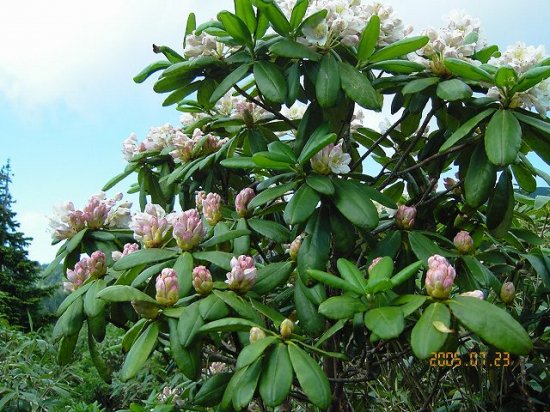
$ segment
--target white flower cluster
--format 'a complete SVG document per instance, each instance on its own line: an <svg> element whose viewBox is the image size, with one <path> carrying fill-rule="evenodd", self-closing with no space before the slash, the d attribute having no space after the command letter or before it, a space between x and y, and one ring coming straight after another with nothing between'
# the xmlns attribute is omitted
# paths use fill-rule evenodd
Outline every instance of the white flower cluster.
<svg viewBox="0 0 550 412"><path fill-rule="evenodd" d="M171 145L176 135L177 130L169 124L157 127L152 127L149 131L146 137L142 142L138 143L138 139L136 134L132 133L123 143L122 151L125 159L129 161L136 155L143 152L152 151L160 151L166 147Z"/></svg>
<svg viewBox="0 0 550 412"><path fill-rule="evenodd" d="M526 72L546 57L545 48L541 44L537 47L529 46L522 42L519 42L514 45L508 47L506 51L498 58L492 58L488 63L498 66L508 66L514 69L520 75ZM546 79L525 92L520 93L516 93L511 104L512 107L522 107L526 109L536 108L534 109L544 117L550 109L550 79ZM494 97L501 97L497 88L493 87L489 91L488 95Z"/></svg>
<svg viewBox="0 0 550 412"><path fill-rule="evenodd" d="M475 52L483 47L484 42L479 40L480 28L480 20L467 14L463 11L453 10L446 17L446 26L438 29L430 28L423 30L421 34L429 37L429 42L422 48L415 53L409 54L409 59L424 65L430 70L437 74L445 74L448 72L443 64L443 58L456 58L471 62L471 58Z"/></svg>
<svg viewBox="0 0 550 412"><path fill-rule="evenodd" d="M217 136L210 134L205 134L198 128L196 128L191 136L189 136L180 131L176 131L176 136L171 143L174 148L170 153L173 158L175 163L185 163L191 159L212 153L213 153L220 149L220 147L228 141L227 137L222 139Z"/></svg>
<svg viewBox="0 0 550 412"><path fill-rule="evenodd" d="M224 44L217 41L216 37L203 32L201 34L197 35L193 33L188 35L186 38L186 42L184 50L184 58L190 59L201 56L211 56L219 58L223 57L227 50Z"/></svg>
<svg viewBox="0 0 550 412"><path fill-rule="evenodd" d="M384 46L401 39L413 30L409 27L404 27L402 21L394 15L392 7L376 2L369 4L363 4L361 0L312 0L309 5L306 17L326 9L327 13L326 18L315 26L304 26L302 30L307 44L319 46L324 46L335 38L349 46L354 46L358 44L362 31L373 15L379 16L381 28L378 46ZM290 17L295 0L280 1L280 7L287 17Z"/></svg>

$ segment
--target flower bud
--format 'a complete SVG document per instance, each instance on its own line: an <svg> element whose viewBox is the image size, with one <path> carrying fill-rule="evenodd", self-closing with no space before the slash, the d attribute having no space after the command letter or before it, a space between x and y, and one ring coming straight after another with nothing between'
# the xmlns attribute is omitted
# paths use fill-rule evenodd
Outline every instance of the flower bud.
<svg viewBox="0 0 550 412"><path fill-rule="evenodd" d="M156 300L161 304L167 306L172 306L178 301L179 297L179 286L176 271L171 268L164 268L156 280Z"/></svg>
<svg viewBox="0 0 550 412"><path fill-rule="evenodd" d="M303 238L303 235L300 235L294 239L291 243L289 248L289 252L290 256L293 261L296 261Z"/></svg>
<svg viewBox="0 0 550 412"><path fill-rule="evenodd" d="M289 318L283 320L280 326L280 333L282 338L284 339L288 339L292 333L294 328L294 324Z"/></svg>
<svg viewBox="0 0 550 412"><path fill-rule="evenodd" d="M173 237L176 241L178 245L182 250L187 251L191 250L197 246L202 240L204 233L203 223L197 210L195 209L189 209L174 216L172 220L173 228Z"/></svg>
<svg viewBox="0 0 550 412"><path fill-rule="evenodd" d="M131 304L135 311L142 317L146 319L156 319L159 312L159 308L155 305L149 302L143 301L138 301L132 300Z"/></svg>
<svg viewBox="0 0 550 412"><path fill-rule="evenodd" d="M428 260L428 269L425 282L426 289L429 295L438 299L443 299L448 297L453 285L454 279L456 275L455 269L452 267L444 257L437 255L433 255Z"/></svg>
<svg viewBox="0 0 550 412"><path fill-rule="evenodd" d="M505 304L509 304L512 303L515 297L515 287L513 283L511 282L504 282L501 288L500 294L500 298Z"/></svg>
<svg viewBox="0 0 550 412"><path fill-rule="evenodd" d="M484 293L480 290L476 290L472 291L466 292L460 294L460 296L467 296L477 298L483 300L484 300Z"/></svg>
<svg viewBox="0 0 550 412"><path fill-rule="evenodd" d="M244 293L251 289L256 280L256 270L253 258L249 256L242 255L237 258L233 257L230 262L231 268L231 272L227 273L227 280L225 281L229 286L230 289Z"/></svg>
<svg viewBox="0 0 550 412"><path fill-rule="evenodd" d="M202 203L204 217L210 226L215 226L221 219L221 198L219 194L215 193L208 193Z"/></svg>
<svg viewBox="0 0 550 412"><path fill-rule="evenodd" d="M98 250L98 251L93 252L88 262L88 269L91 276L98 277L102 277L106 272L107 266L106 268L105 255L103 252Z"/></svg>
<svg viewBox="0 0 550 412"><path fill-rule="evenodd" d="M210 271L206 267L201 265L194 268L192 273L193 275L193 285L197 293L204 295L208 294L213 288L213 284L212 277Z"/></svg>
<svg viewBox="0 0 550 412"><path fill-rule="evenodd" d="M88 228L93 229L98 229L102 227L105 223L109 213L110 207L105 200L105 195L102 191L100 194L91 196L86 205L83 209L83 217L86 222Z"/></svg>
<svg viewBox="0 0 550 412"><path fill-rule="evenodd" d="M473 251L474 245L473 239L467 231L461 231L454 237L453 242L458 251L462 254L467 254Z"/></svg>
<svg viewBox="0 0 550 412"><path fill-rule="evenodd" d="M399 205L398 209L395 216L396 226L401 229L411 229L414 225L417 211L414 206L410 207L403 205Z"/></svg>
<svg viewBox="0 0 550 412"><path fill-rule="evenodd" d="M253 327L250 329L250 333L249 337L250 343L253 343L257 341L266 337L266 336L265 332L261 329L257 327Z"/></svg>
<svg viewBox="0 0 550 412"><path fill-rule="evenodd" d="M122 252L118 251L113 251L112 253L112 257L113 261L117 261L126 256L139 250L139 244L135 243L125 243L124 247Z"/></svg>
<svg viewBox="0 0 550 412"><path fill-rule="evenodd" d="M168 220L170 215L167 216L163 208L157 204L149 204L146 205L144 212L137 213L133 216L129 226L134 232L134 238L142 243L145 248L153 248L162 246L165 237L171 228L170 224Z"/></svg>
<svg viewBox="0 0 550 412"><path fill-rule="evenodd" d="M249 188L245 188L236 196L235 201L235 207L237 214L241 217L247 217L249 214L248 205L253 198L255 197L255 193L253 189Z"/></svg>
<svg viewBox="0 0 550 412"><path fill-rule="evenodd" d="M196 209L201 213L203 211L203 207L202 203L203 201L206 197L206 192L202 190L196 193L195 198Z"/></svg>
<svg viewBox="0 0 550 412"><path fill-rule="evenodd" d="M67 282L63 283L65 290L72 292L82 285L90 276L89 267L88 268L89 257L84 257L79 260L75 265L73 269L74 270L68 269L66 273L67 278Z"/></svg>

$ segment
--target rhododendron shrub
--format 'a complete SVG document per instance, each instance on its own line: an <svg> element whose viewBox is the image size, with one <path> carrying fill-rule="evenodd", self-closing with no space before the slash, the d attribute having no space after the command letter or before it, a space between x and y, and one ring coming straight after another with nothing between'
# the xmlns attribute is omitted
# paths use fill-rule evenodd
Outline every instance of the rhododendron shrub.
<svg viewBox="0 0 550 412"><path fill-rule="evenodd" d="M536 176L550 182L549 176L530 162L534 156L550 161L550 124L544 114L548 108L550 63L541 50L519 44L502 53L482 40L479 21L462 13L451 13L446 27L414 36L388 6L350 1L238 1L234 12L221 11L214 20L197 25L193 14L188 17L183 52L156 45L153 50L165 57L136 76L138 84L159 72L153 90L167 94L164 104L182 112L181 125L152 128L141 143L134 133L122 145L127 168L103 187L106 191L130 175L138 177L128 193L139 193L139 208L96 194L81 211L68 202L51 222L55 241L66 239L51 267L63 263L70 295L61 305L54 335L60 340L60 362L69 362L83 322L88 322L90 351L99 372L108 380L110 371L95 347L103 338L107 322L127 330L121 346L127 357L121 371L122 379L131 379L157 349L189 379L186 406L240 411L253 402L265 407L305 405L344 410L347 384L373 379L372 359L401 357L414 366L443 350L467 358L469 349L482 347L509 353L516 365L532 352L536 321L519 316L513 298L521 293L525 307L537 308L548 297L550 260L543 238L524 228L532 202L515 190L514 183L525 192L534 192ZM391 120L379 129L365 113L386 111ZM226 363L218 372L207 366L213 360ZM525 289L521 278L528 275L535 280Z"/></svg>

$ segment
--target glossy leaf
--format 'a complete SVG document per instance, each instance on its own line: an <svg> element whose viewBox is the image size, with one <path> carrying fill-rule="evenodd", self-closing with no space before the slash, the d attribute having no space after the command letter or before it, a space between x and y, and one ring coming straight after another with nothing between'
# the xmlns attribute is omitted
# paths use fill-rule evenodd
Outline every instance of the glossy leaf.
<svg viewBox="0 0 550 412"><path fill-rule="evenodd" d="M434 322L442 322L446 327L450 327L451 316L448 308L442 303L435 302L426 308L414 327L411 334L411 346L415 356L421 359L426 359L434 352L438 352L442 347L446 340L448 335L440 331L434 326Z"/></svg>
<svg viewBox="0 0 550 412"><path fill-rule="evenodd" d="M133 344L127 355L121 370L121 380L126 381L133 377L140 371L156 345L159 332L159 329L157 323L151 323L142 333Z"/></svg>
<svg viewBox="0 0 550 412"><path fill-rule="evenodd" d="M280 343L273 348L266 361L267 366L262 374L259 386L259 391L263 401L267 406L272 407L280 405L287 397L291 387L293 378L293 370L286 344Z"/></svg>
<svg viewBox="0 0 550 412"><path fill-rule="evenodd" d="M320 106L324 108L335 106L340 88L340 76L338 63L331 53L327 53L322 58L320 64L315 87L317 100Z"/></svg>
<svg viewBox="0 0 550 412"><path fill-rule="evenodd" d="M378 111L381 109L382 101L369 80L366 76L350 65L346 63L339 63L340 72L340 76L342 88L347 96L361 106L361 107Z"/></svg>
<svg viewBox="0 0 550 412"><path fill-rule="evenodd" d="M277 103L282 103L285 101L287 93L287 87L286 80L277 65L267 61L259 61L254 64L253 71L257 86L261 93L270 101Z"/></svg>
<svg viewBox="0 0 550 412"><path fill-rule="evenodd" d="M389 339L397 337L404 331L405 323L403 313L399 307L391 307L387 306L369 310L365 315L365 324L368 329L383 339Z"/></svg>
<svg viewBox="0 0 550 412"><path fill-rule="evenodd" d="M521 145L521 141L522 133L520 125L518 121L511 111L507 110L500 110L493 115L487 126L485 136L485 148L488 159L496 166L505 166L515 161Z"/></svg>

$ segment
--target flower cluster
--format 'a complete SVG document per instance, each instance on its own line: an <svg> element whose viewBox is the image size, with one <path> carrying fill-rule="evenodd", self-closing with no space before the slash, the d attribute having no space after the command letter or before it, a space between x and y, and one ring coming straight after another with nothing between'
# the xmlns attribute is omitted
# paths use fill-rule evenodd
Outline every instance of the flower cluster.
<svg viewBox="0 0 550 412"><path fill-rule="evenodd" d="M541 44L537 47L529 46L522 42L519 42L514 45L508 47L506 51L498 58L492 58L488 63L498 66L508 66L514 69L519 76L532 68L545 58L545 48ZM513 97L510 107L522 107L526 109L534 109L544 117L550 109L550 79L546 79L535 86L524 92L516 93ZM495 87L489 90L488 95L494 97L501 98L499 90Z"/></svg>
<svg viewBox="0 0 550 412"><path fill-rule="evenodd" d="M438 29L430 28L423 30L422 35L428 36L429 42L422 48L415 53L409 55L409 59L424 65L433 73L442 75L449 74L443 63L443 58L456 58L471 62L473 54L483 46L483 42L479 41L480 25L480 20L464 13L464 11L452 10L446 18L447 25Z"/></svg>
<svg viewBox="0 0 550 412"><path fill-rule="evenodd" d="M182 250L187 251L191 250L197 246L202 241L205 232L199 213L196 209L191 209L170 216L173 227L173 237L176 241L178 245Z"/></svg>
<svg viewBox="0 0 550 412"><path fill-rule="evenodd" d="M217 41L216 37L202 31L199 35L195 32L186 36L184 52L184 57L188 59L195 58L201 56L211 56L219 58L223 57L228 49L224 44Z"/></svg>
<svg viewBox="0 0 550 412"><path fill-rule="evenodd" d="M131 161L137 154L145 152L153 152L160 151L171 145L176 135L177 130L169 124L157 127L152 127L149 131L146 137L142 142L138 143L137 135L133 133L123 142L122 151L124 157L127 161Z"/></svg>
<svg viewBox="0 0 550 412"><path fill-rule="evenodd" d="M384 46L401 39L413 30L409 27L405 28L401 20L394 15L392 7L378 2L363 4L361 0L339 0L335 1L325 0L312 0L309 5L306 17L314 14L322 10L327 10L326 18L314 26L308 25L304 26L302 30L305 38L301 40L308 44L318 46L324 46L336 39L349 46L354 46L358 44L362 31L373 15L377 15L380 19L380 34L378 45ZM295 1L291 0L284 0L280 5L283 12L290 17Z"/></svg>
<svg viewBox="0 0 550 412"><path fill-rule="evenodd" d="M320 174L326 175L330 173L341 174L345 174L350 172L350 168L349 165L351 161L351 156L343 151L342 146L342 141L335 145L331 143L314 155L310 160L311 166L314 171Z"/></svg>
<svg viewBox="0 0 550 412"><path fill-rule="evenodd" d="M448 297L453 285L456 274L455 270L445 258L439 255L433 255L428 260L428 270L426 274L425 286L428 293L431 296L438 299L443 299Z"/></svg>
<svg viewBox="0 0 550 412"><path fill-rule="evenodd" d="M216 193L208 193L201 202L201 206L203 213L204 218L210 226L214 226L220 221L222 217L221 212L221 196Z"/></svg>
<svg viewBox="0 0 550 412"><path fill-rule="evenodd" d="M82 210L77 210L72 202L68 202L54 209L54 216L50 217L50 221L49 225L52 232L52 238L55 240L61 240L69 238L81 230L86 227L91 229L110 228L126 228L131 218L130 210L132 202L124 202L117 204L122 198L122 194L118 193L113 199L107 199L105 192L101 192L90 197L87 203Z"/></svg>
<svg viewBox="0 0 550 412"><path fill-rule="evenodd" d="M140 242L144 248L153 248L162 246L166 236L171 229L171 225L169 221L169 217L160 205L148 203L143 212L139 212L133 215L129 226L134 232L134 239Z"/></svg>
<svg viewBox="0 0 550 412"><path fill-rule="evenodd" d="M252 288L256 281L256 277L257 273L254 261L252 257L244 255L242 255L237 258L233 257L230 262L231 268L231 272L227 272L227 280L224 282L228 284L230 289L241 292L246 292Z"/></svg>
<svg viewBox="0 0 550 412"><path fill-rule="evenodd" d="M73 269L68 269L66 274L67 278L67 282L63 282L64 289L70 292L72 292L82 285L88 278L95 277L102 277L106 272L105 254L101 251L94 251L90 257L82 257L79 262L77 262Z"/></svg>
<svg viewBox="0 0 550 412"><path fill-rule="evenodd" d="M157 277L155 285L156 289L156 301L162 305L171 306L175 304L179 298L179 285L176 271L171 268L166 268L161 271L159 276Z"/></svg>
<svg viewBox="0 0 550 412"><path fill-rule="evenodd" d="M175 163L185 163L191 159L194 158L213 153L220 149L229 139L225 138L222 139L211 134L204 134L200 129L196 128L191 137L178 130L172 142L174 149L169 153L173 158Z"/></svg>

